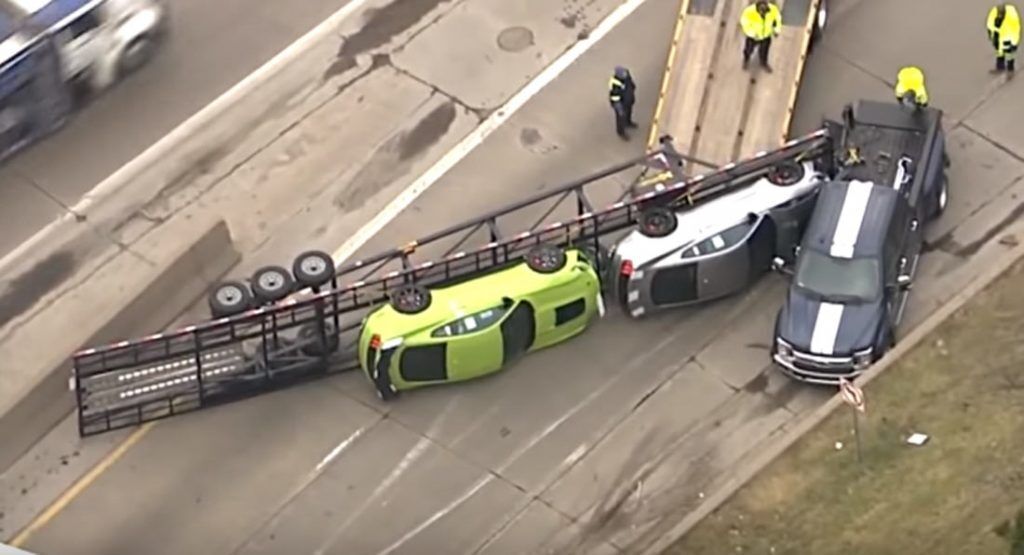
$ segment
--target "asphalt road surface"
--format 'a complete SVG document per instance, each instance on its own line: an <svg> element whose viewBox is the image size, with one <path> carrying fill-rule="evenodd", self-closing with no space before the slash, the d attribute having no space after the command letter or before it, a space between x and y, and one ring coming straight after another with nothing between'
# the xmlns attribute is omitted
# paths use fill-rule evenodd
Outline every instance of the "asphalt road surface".
<svg viewBox="0 0 1024 555"><path fill-rule="evenodd" d="M752 448L822 401L829 392L788 381L767 364L767 345L785 281L773 275L747 293L699 309L670 312L636 323L613 313L574 341L533 355L491 379L409 394L391 405L378 402L362 376L351 374L160 423L45 522L24 547L38 552L59 554L304 553L634 553L670 528ZM926 70L933 104L947 111L952 190L950 208L929 231L931 245L916 283L906 326L913 326L999 254L1024 199L1024 134L1015 101L1024 85L988 75L990 57L981 31L987 3L973 0L931 10L927 0L833 2L828 35L810 60L795 127L804 132L854 98L890 99L892 79L901 64L916 63ZM565 73L362 249L369 253L626 157L638 148L615 139L602 85L612 64L630 65L640 88L638 114L650 113L677 2L651 0ZM302 226L319 227L337 213L318 205L303 215ZM296 234L276 239L266 257L297 253ZM469 82L442 80L453 97L473 92ZM448 35L457 38L458 30L429 27L418 39ZM938 47L933 41L935 28L948 30Z"/></svg>
<svg viewBox="0 0 1024 555"><path fill-rule="evenodd" d="M167 39L149 65L94 100L61 131L5 163L0 172L0 257L7 253L74 204L90 189L343 5L348 0L306 0L290 3L286 10L274 3L228 0L213 2L201 0L176 0L168 3L171 29Z"/></svg>

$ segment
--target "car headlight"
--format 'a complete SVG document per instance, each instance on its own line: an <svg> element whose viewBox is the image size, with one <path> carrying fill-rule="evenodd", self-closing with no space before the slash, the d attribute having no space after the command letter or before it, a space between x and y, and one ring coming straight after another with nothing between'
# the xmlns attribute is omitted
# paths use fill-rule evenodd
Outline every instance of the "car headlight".
<svg viewBox="0 0 1024 555"><path fill-rule="evenodd" d="M863 350L854 352L853 359L854 367L858 369L864 369L871 365L873 361L873 348L868 348Z"/></svg>
<svg viewBox="0 0 1024 555"><path fill-rule="evenodd" d="M784 358L793 358L793 351L792 346L780 338L776 338L776 353L780 356Z"/></svg>

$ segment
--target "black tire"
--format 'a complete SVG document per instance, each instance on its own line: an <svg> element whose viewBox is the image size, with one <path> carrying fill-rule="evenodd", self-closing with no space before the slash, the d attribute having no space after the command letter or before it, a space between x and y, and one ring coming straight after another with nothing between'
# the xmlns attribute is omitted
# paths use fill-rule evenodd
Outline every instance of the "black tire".
<svg viewBox="0 0 1024 555"><path fill-rule="evenodd" d="M294 291L294 280L287 270L278 266L267 266L256 271L251 278L251 286L254 297L261 303L268 304L282 300Z"/></svg>
<svg viewBox="0 0 1024 555"><path fill-rule="evenodd" d="M567 262L567 257L565 251L558 247L551 245L537 245L529 250L525 256L525 260L527 265L532 271L543 274L549 274L554 273L564 268Z"/></svg>
<svg viewBox="0 0 1024 555"><path fill-rule="evenodd" d="M385 402L389 402L392 401L398 397L398 392L391 389L389 385L378 385L374 388L379 399Z"/></svg>
<svg viewBox="0 0 1024 555"><path fill-rule="evenodd" d="M119 75L124 76L132 74L148 63L153 56L156 50L156 40L154 36L147 34L134 38L128 45L126 45L119 61Z"/></svg>
<svg viewBox="0 0 1024 555"><path fill-rule="evenodd" d="M772 184L781 187L793 185L800 182L805 176L806 172L803 164L791 161L787 161L777 165L769 169L767 177Z"/></svg>
<svg viewBox="0 0 1024 555"><path fill-rule="evenodd" d="M375 376L371 371L370 377L373 383L375 392L380 400L384 402L388 402L393 400L398 397L399 393L394 387L389 374L389 370L385 369L383 373L378 372Z"/></svg>
<svg viewBox="0 0 1024 555"><path fill-rule="evenodd" d="M665 237L675 231L678 225L678 220L676 214L667 208L661 207L655 207L643 211L638 219L638 227L640 232L645 236L653 238Z"/></svg>
<svg viewBox="0 0 1024 555"><path fill-rule="evenodd" d="M292 265L292 272L297 283L305 287L316 288L329 282L335 275L335 268L333 258L327 253L320 251L308 251L297 256Z"/></svg>
<svg viewBox="0 0 1024 555"><path fill-rule="evenodd" d="M814 15L815 20L812 29L810 41L808 45L808 54L814 51L815 47L822 39L827 27L828 12L827 5L827 0L821 0L818 11ZM822 22L823 13L824 11L824 22Z"/></svg>
<svg viewBox="0 0 1024 555"><path fill-rule="evenodd" d="M415 314L425 310L431 305L431 293L425 288L418 285L407 285L395 290L391 295L390 302L391 306L398 312L404 314Z"/></svg>
<svg viewBox="0 0 1024 555"><path fill-rule="evenodd" d="M949 188L948 183L948 178L945 173L943 175L938 194L936 195L934 207L932 214L932 219L935 219L941 216L945 211L948 205Z"/></svg>
<svg viewBox="0 0 1024 555"><path fill-rule="evenodd" d="M334 326L329 323L325 323L326 344L326 348L321 344L319 326L310 322L300 327L297 333L297 339L299 343L304 345L300 348L302 353L308 356L321 357L332 353L338 350L340 343L339 334L334 330Z"/></svg>
<svg viewBox="0 0 1024 555"><path fill-rule="evenodd" d="M208 295L208 304L213 318L221 318L228 317L243 313L253 308L254 302L251 292L245 284L237 281L226 281L217 285Z"/></svg>
<svg viewBox="0 0 1024 555"><path fill-rule="evenodd" d="M874 361L876 362L880 359L895 346L896 341L893 329L889 326L885 331L879 346L880 350L874 354Z"/></svg>

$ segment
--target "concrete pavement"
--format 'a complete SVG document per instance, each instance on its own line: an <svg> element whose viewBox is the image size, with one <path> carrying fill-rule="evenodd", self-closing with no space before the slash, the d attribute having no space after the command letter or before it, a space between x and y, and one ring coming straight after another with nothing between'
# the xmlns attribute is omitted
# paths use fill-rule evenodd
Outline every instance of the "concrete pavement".
<svg viewBox="0 0 1024 555"><path fill-rule="evenodd" d="M347 0L308 0L283 10L274 5L235 0L217 1L183 0L167 3L172 31L150 64L125 81L100 96L72 119L66 128L4 164L0 172L0 220L3 226L0 241L0 257L73 205L94 186L338 8Z"/></svg>
<svg viewBox="0 0 1024 555"><path fill-rule="evenodd" d="M830 393L792 383L767 367L767 344L784 281L772 275L749 292L700 309L676 311L635 323L615 314L569 344L536 354L489 380L408 394L394 404L380 404L360 375L347 375L158 424L30 540L26 547L45 553L413 553L638 552L695 507L757 442L784 429ZM896 4L882 0L864 0L835 5L826 38L809 63L796 126L805 130L856 97L890 98L888 80L909 57L927 71L934 104L949 110L952 197L949 210L929 232L931 243L910 307L909 327L962 287L1005 247L998 243L1020 202L1023 140L1012 103L1021 81L1002 86L987 74L988 47L973 30L947 36L946 50L925 46L933 28L958 29L957 22L979 20L988 6L980 1L958 3L940 14L926 9L923 0ZM601 87L611 64L630 65L641 89L637 113L649 113L662 61L650 53L664 51L676 2L651 0L371 241L365 251L392 245L465 216L629 156L639 145L624 145L614 138ZM336 187L354 175L379 176L394 166L401 141L387 141L319 193L245 260L239 276L263 262L286 262L303 247L334 247L384 202L394 185L355 201ZM296 131L282 135L274 149L306 148L287 171L331 163ZM487 98L469 79L459 79L446 92L460 98ZM913 13L930 14L929 25L907 31L902 24ZM398 181L424 163L422 158L388 182ZM18 501L4 487L3 508ZM444 100L424 112L443 111Z"/></svg>

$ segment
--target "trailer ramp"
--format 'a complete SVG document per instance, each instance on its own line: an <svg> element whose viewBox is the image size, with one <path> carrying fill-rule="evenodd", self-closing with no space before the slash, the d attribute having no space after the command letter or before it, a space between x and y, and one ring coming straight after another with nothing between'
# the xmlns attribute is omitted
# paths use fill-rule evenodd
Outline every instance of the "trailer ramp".
<svg viewBox="0 0 1024 555"><path fill-rule="evenodd" d="M759 66L755 52L747 71L742 68L744 37L739 24L741 13L750 0L682 0L656 108L649 143L653 146L660 136L670 135L679 153L717 166L750 156L759 151L773 149L785 143L807 55L817 24L821 0L777 0L782 16L782 33L772 41L769 58L773 71L769 73Z"/></svg>

